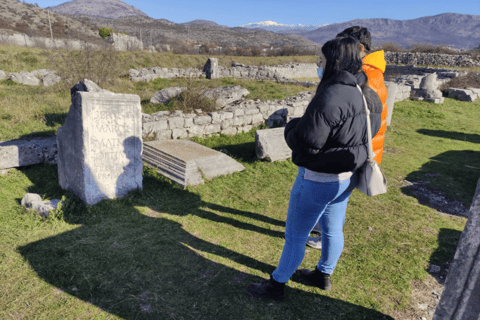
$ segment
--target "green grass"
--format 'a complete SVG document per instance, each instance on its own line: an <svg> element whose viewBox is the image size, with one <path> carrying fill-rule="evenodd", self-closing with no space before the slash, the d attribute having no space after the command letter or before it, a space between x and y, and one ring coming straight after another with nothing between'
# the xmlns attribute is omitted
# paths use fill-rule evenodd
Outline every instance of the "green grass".
<svg viewBox="0 0 480 320"><path fill-rule="evenodd" d="M479 102L462 102L446 98L444 105L415 101L403 101L395 105L391 127L387 129L382 167L389 181L389 190L386 195L370 198L357 191L351 195L344 229L345 247L332 279L333 289L329 292L301 285L293 279L287 285L285 302L251 299L245 291L246 285L267 278L277 265L284 242L283 235L290 191L298 169L290 160L272 163L256 159L254 155L254 130L233 136L215 136L206 139L194 138L196 142L218 150L227 149L231 156L245 166L245 171L216 178L186 190L146 167L143 172L143 190L133 192L121 199L105 200L93 206L85 205L73 195L58 186L57 167L46 164L13 169L0 179L0 318L5 319L333 319L377 319L395 309L401 310L411 305L412 281L424 281L429 263L440 265L451 259L466 219L440 213L416 200L402 180L430 180L429 187L440 190L451 199L458 199L469 207L480 172L478 162L480 151ZM20 200L28 192L40 193L47 199L65 198L61 209L48 220L20 207ZM319 252L308 247L302 267L313 268L319 258ZM53 109L38 109L39 118L53 113ZM15 136L21 135L18 127L12 127Z"/></svg>

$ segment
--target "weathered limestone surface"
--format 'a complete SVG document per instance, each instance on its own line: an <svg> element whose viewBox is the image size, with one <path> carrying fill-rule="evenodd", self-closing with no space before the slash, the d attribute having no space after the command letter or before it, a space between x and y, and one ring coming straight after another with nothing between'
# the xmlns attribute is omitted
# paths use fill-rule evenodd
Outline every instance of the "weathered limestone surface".
<svg viewBox="0 0 480 320"><path fill-rule="evenodd" d="M219 72L218 59L216 58L209 58L203 68L203 72L207 73L206 74L207 79L215 79L219 78Z"/></svg>
<svg viewBox="0 0 480 320"><path fill-rule="evenodd" d="M21 205L26 207L26 208L35 210L41 215L48 218L49 216L49 210L55 210L57 207L60 200L56 199L48 200L43 200L39 194L32 193L28 193L21 199Z"/></svg>
<svg viewBox="0 0 480 320"><path fill-rule="evenodd" d="M476 320L480 319L480 215L480 179L477 184L476 191L470 208L469 217L458 243L453 261L451 265L446 279L445 286L441 299L436 309L433 319L438 320L454 319L459 320L469 319Z"/></svg>
<svg viewBox="0 0 480 320"><path fill-rule="evenodd" d="M386 101L387 107L387 126L390 126L394 105L395 99L397 92L397 86L395 83L391 82L385 82L385 83L387 90L387 97Z"/></svg>
<svg viewBox="0 0 480 320"><path fill-rule="evenodd" d="M139 50L143 50L143 44L138 38L131 36L112 32L105 40L109 43L112 44L115 50L124 51L135 49Z"/></svg>
<svg viewBox="0 0 480 320"><path fill-rule="evenodd" d="M0 70L0 80L6 79L7 78L7 74L2 70Z"/></svg>
<svg viewBox="0 0 480 320"><path fill-rule="evenodd" d="M201 94L209 98L216 99L217 105L222 106L232 103L236 101L240 100L250 93L247 89L243 88L239 85L235 86L229 86L218 88L211 89L207 89L200 91Z"/></svg>
<svg viewBox="0 0 480 320"><path fill-rule="evenodd" d="M28 72L24 71L17 73L10 73L9 75L9 79L14 82L20 83L28 85L38 85L40 84L40 80L34 75Z"/></svg>
<svg viewBox="0 0 480 320"><path fill-rule="evenodd" d="M468 89L450 88L448 89L447 90L449 99L450 98L452 98L463 101L468 101L472 102L478 98L478 94L476 90L472 90L471 88Z"/></svg>
<svg viewBox="0 0 480 320"><path fill-rule="evenodd" d="M50 137L46 136L44 137L34 137L22 140L15 140L4 142L0 142L0 169L10 168L38 164L44 161L51 164L57 164L57 145L55 136Z"/></svg>
<svg viewBox="0 0 480 320"><path fill-rule="evenodd" d="M151 103L167 103L174 97L176 97L186 90L187 90L187 87L169 87L171 88L166 88L156 92L152 97L150 100Z"/></svg>
<svg viewBox="0 0 480 320"><path fill-rule="evenodd" d="M188 185L195 185L204 183L203 177L208 179L244 170L244 166L223 153L206 147L188 140L165 140L163 141L152 141L144 143L143 161L149 166L156 168L158 172L175 181L185 187Z"/></svg>
<svg viewBox="0 0 480 320"><path fill-rule="evenodd" d="M122 197L132 190L142 187L142 163L141 154L142 150L141 113L140 97L138 95L88 92L79 90L84 90L86 86L79 83L72 89L72 103L64 125L57 130L59 184L62 188L71 191L88 204L94 204L106 198Z"/></svg>
<svg viewBox="0 0 480 320"><path fill-rule="evenodd" d="M265 158L272 162L279 160L286 160L292 156L292 151L288 146L285 140L284 135L284 127L274 128L270 129L258 130L255 133L255 146L256 156L261 159Z"/></svg>

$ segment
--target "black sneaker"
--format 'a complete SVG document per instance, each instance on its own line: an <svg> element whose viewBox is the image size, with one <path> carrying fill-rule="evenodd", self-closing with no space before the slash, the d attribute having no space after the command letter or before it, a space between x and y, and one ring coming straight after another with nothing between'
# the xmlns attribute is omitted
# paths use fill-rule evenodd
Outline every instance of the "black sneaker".
<svg viewBox="0 0 480 320"><path fill-rule="evenodd" d="M309 286L315 286L323 290L327 291L331 289L330 275L322 272L315 268L315 270L313 271L307 269L303 269L299 270L299 277L298 282Z"/></svg>
<svg viewBox="0 0 480 320"><path fill-rule="evenodd" d="M247 292L253 297L259 298L263 298L277 300L281 300L285 298L285 291L284 293L285 284L275 281L270 275L270 279L266 280L261 283L252 283L247 286Z"/></svg>

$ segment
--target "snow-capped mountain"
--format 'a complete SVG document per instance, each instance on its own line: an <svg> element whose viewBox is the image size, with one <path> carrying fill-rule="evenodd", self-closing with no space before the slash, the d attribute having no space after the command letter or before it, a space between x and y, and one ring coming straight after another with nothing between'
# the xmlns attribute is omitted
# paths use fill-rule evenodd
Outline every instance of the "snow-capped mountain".
<svg viewBox="0 0 480 320"><path fill-rule="evenodd" d="M241 25L238 27L251 28L249 29L259 28L270 31L277 32L294 31L292 30L300 31L298 30L305 31L311 31L316 29L320 27L328 25L329 24L319 25L314 25L308 24L310 25L297 24L299 25L291 24L284 24L275 22L270 20L268 21L258 22Z"/></svg>

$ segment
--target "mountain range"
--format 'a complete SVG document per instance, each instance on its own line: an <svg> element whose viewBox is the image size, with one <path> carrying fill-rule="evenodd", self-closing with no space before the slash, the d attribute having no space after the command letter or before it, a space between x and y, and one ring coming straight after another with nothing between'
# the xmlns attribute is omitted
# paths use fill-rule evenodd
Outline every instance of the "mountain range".
<svg viewBox="0 0 480 320"><path fill-rule="evenodd" d="M270 21L259 22L231 28L211 21L199 19L184 23L177 23L164 19L153 19L137 8L119 0L72 0L53 7L43 8L15 0L0 0L0 29L10 29L37 36L50 36L50 31L47 12L50 11L53 34L55 38L86 37L94 41L99 41L98 28L109 27L117 31L123 31L143 39L144 44L155 44L159 42L195 43L214 44L224 47L240 47L255 46L266 47L297 46L310 46L324 43L346 28L355 25L367 27L371 34L373 46L390 42L406 47L415 43L444 44L457 49L469 49L480 45L480 15L447 13L407 20L381 19L360 19L320 26L308 25L288 25Z"/></svg>

